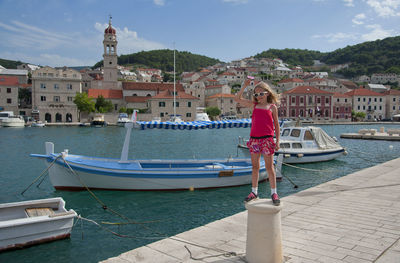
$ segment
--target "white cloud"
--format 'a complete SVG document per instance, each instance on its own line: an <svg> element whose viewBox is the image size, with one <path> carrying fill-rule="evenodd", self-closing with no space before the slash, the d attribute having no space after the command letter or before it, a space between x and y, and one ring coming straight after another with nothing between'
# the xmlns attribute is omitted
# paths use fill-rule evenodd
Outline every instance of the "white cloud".
<svg viewBox="0 0 400 263"><path fill-rule="evenodd" d="M400 0L385 0L381 1L377 0L367 0L366 2L369 6L373 8L374 10L378 15L379 16L383 17L400 16L400 13L398 8L400 7Z"/></svg>
<svg viewBox="0 0 400 263"><path fill-rule="evenodd" d="M117 50L118 54L125 54L143 51L158 49L162 49L167 48L163 44L149 40L143 39L138 36L137 32L129 30L126 26L122 29L115 27L116 31L118 43L118 47ZM108 24L95 23L95 29L100 32L104 32L105 28L108 28Z"/></svg>
<svg viewBox="0 0 400 263"><path fill-rule="evenodd" d="M392 30L384 30L380 25L376 24L374 25L367 25L365 28L373 30L371 32L364 34L361 35L361 39L365 41L371 41L388 37L396 35L394 34L396 33Z"/></svg>
<svg viewBox="0 0 400 263"><path fill-rule="evenodd" d="M165 4L165 0L153 0L154 4L160 6L164 6Z"/></svg>
<svg viewBox="0 0 400 263"><path fill-rule="evenodd" d="M16 60L32 63L44 66L50 66L54 67L59 66L78 66L85 65L89 66L93 65L98 61L89 59L84 59L61 56L57 54L51 54L45 53L34 55L29 55L24 53L16 52L0 52L0 57L5 59Z"/></svg>
<svg viewBox="0 0 400 263"><path fill-rule="evenodd" d="M244 4L248 3L249 0L221 0L226 3L240 4Z"/></svg>
<svg viewBox="0 0 400 263"><path fill-rule="evenodd" d="M361 14L357 14L352 20L353 23L359 25L364 24L364 22L362 20L366 19L366 15L363 13L359 13Z"/></svg>
<svg viewBox="0 0 400 263"><path fill-rule="evenodd" d="M353 0L343 0L344 3L345 1L345 6L354 7L354 5Z"/></svg>
<svg viewBox="0 0 400 263"><path fill-rule="evenodd" d="M339 32L337 33L332 33L321 35L313 35L312 38L317 39L327 39L328 42L332 43L341 42L349 40L354 40L357 38L354 34L350 34Z"/></svg>

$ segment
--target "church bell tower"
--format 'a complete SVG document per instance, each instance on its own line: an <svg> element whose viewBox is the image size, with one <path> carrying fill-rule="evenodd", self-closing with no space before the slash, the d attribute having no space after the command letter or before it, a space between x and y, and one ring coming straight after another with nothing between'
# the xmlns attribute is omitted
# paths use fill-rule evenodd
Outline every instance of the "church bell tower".
<svg viewBox="0 0 400 263"><path fill-rule="evenodd" d="M104 48L103 61L103 88L110 89L117 89L118 77L117 58L118 60L117 51L117 45L116 30L112 26L111 22L112 18L110 15L109 22L109 26L105 29L104 36L103 44Z"/></svg>

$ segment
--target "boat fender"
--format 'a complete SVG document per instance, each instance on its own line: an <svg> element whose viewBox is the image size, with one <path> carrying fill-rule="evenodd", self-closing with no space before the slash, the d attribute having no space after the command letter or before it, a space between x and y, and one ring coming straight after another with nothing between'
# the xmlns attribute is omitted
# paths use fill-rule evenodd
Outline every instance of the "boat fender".
<svg viewBox="0 0 400 263"><path fill-rule="evenodd" d="M343 153L343 155L348 155L348 151L347 153L346 149Z"/></svg>
<svg viewBox="0 0 400 263"><path fill-rule="evenodd" d="M194 186L190 186L189 189L189 191L194 191Z"/></svg>
<svg viewBox="0 0 400 263"><path fill-rule="evenodd" d="M285 159L286 158L289 158L290 156L290 154L284 154Z"/></svg>
<svg viewBox="0 0 400 263"><path fill-rule="evenodd" d="M300 158L304 156L305 155L300 153L296 155L298 156L296 157Z"/></svg>

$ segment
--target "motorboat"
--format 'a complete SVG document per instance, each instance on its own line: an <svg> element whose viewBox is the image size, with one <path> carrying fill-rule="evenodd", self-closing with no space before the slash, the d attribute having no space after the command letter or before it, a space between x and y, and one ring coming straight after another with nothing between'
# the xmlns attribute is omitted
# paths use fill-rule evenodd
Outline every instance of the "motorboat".
<svg viewBox="0 0 400 263"><path fill-rule="evenodd" d="M170 120L168 121L176 123L181 123L185 121L182 120L182 116L177 114L171 114L170 116Z"/></svg>
<svg viewBox="0 0 400 263"><path fill-rule="evenodd" d="M0 252L7 250L16 249L61 239L69 238L71 230L73 226L74 219L78 214L72 209L66 211L64 200L60 197L53 198L0 204Z"/></svg>
<svg viewBox="0 0 400 263"><path fill-rule="evenodd" d="M22 116L10 116L7 118L2 119L1 124L4 127L23 127L25 126L25 122Z"/></svg>
<svg viewBox="0 0 400 263"><path fill-rule="evenodd" d="M282 128L280 139L280 149L274 153L276 155L283 154L283 162L288 164L301 163L309 163L333 160L343 155L347 154L346 150L332 137L327 134L322 128L310 126L300 127L293 126L291 127ZM238 147L245 149L247 149L247 141L240 137Z"/></svg>
<svg viewBox="0 0 400 263"><path fill-rule="evenodd" d="M127 123L131 121L130 120L127 113L120 113L118 117L117 124L119 126L124 126L126 122Z"/></svg>
<svg viewBox="0 0 400 263"><path fill-rule="evenodd" d="M208 114L205 112L205 108L203 107L198 107L196 110L196 114L195 121L210 121Z"/></svg>
<svg viewBox="0 0 400 263"><path fill-rule="evenodd" d="M100 114L96 114L93 118L91 122L90 121L91 126L98 127L108 126L107 125L107 123L104 118L104 115Z"/></svg>
<svg viewBox="0 0 400 263"><path fill-rule="evenodd" d="M31 127L45 127L45 122L39 121L35 121L31 123Z"/></svg>
<svg viewBox="0 0 400 263"><path fill-rule="evenodd" d="M128 159L131 131L134 126L140 129L146 128L158 128L162 126L167 129L180 126L184 129L189 129L189 123L182 124L178 123L160 123L160 126L149 126L136 123L136 110L132 117L132 121L124 126L127 130L120 159L114 158L94 157L70 154L67 149L59 153L54 153L54 144L50 142L45 142L46 154L31 154L31 156L43 159L47 162L50 181L56 189L73 190L83 190L87 187L93 189L116 190L173 190L215 188L243 185L251 183L252 164L250 158L191 159ZM260 166L260 181L265 180L267 176L263 160ZM215 123L207 124L209 128L216 128ZM281 176L279 164L277 170L277 178ZM237 125L232 127L245 127Z"/></svg>

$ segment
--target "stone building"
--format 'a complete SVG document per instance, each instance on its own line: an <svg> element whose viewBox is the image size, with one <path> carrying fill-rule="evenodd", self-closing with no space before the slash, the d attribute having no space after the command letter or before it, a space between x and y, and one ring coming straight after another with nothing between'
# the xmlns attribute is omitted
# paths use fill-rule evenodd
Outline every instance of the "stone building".
<svg viewBox="0 0 400 263"><path fill-rule="evenodd" d="M386 114L386 102L385 97L382 93L378 93L364 88L361 88L348 92L344 94L352 97L352 107L355 112L362 112L366 113L366 120L372 121L376 119L376 120L385 118Z"/></svg>
<svg viewBox="0 0 400 263"><path fill-rule="evenodd" d="M81 83L82 79L81 75L78 71L64 67L59 69L48 67L44 67L32 72L32 117L40 121L55 122L78 122L78 111L76 106L73 101L75 97L76 93L81 93Z"/></svg>
<svg viewBox="0 0 400 263"><path fill-rule="evenodd" d="M18 111L18 94L19 84L18 77L14 76L0 76L0 111L13 111L15 115Z"/></svg>

